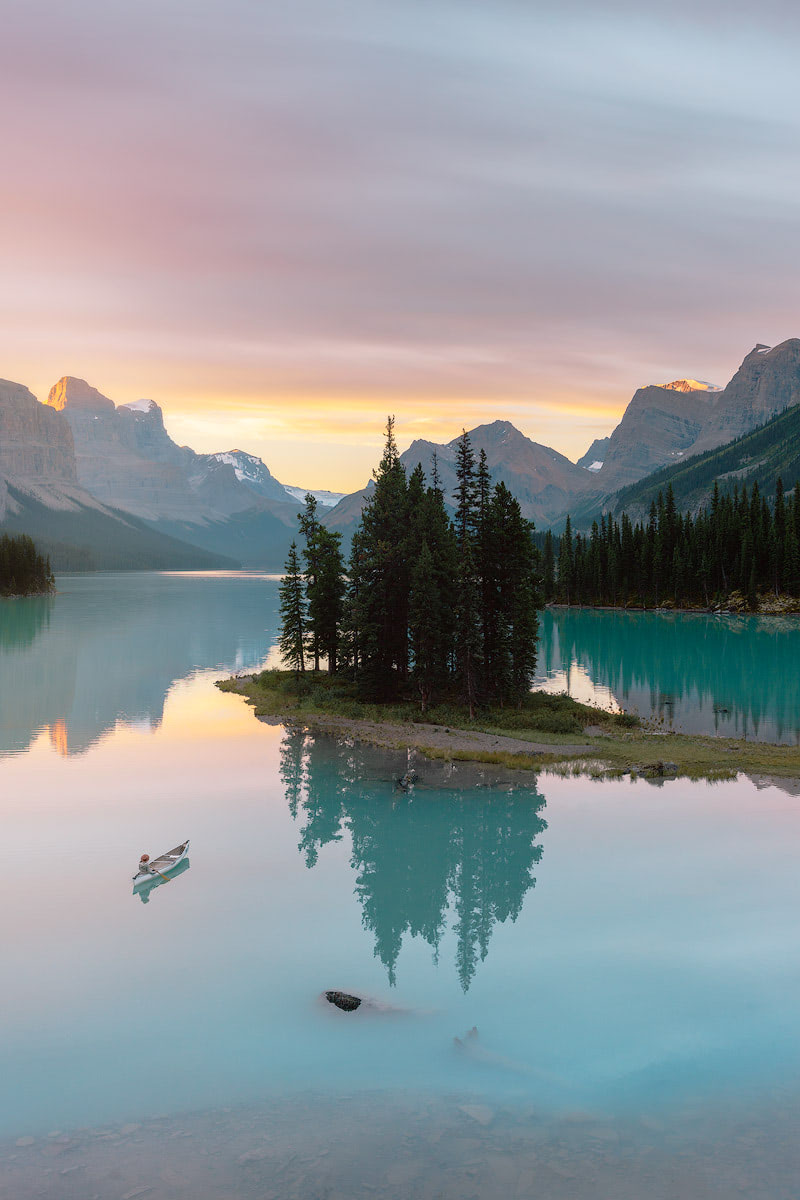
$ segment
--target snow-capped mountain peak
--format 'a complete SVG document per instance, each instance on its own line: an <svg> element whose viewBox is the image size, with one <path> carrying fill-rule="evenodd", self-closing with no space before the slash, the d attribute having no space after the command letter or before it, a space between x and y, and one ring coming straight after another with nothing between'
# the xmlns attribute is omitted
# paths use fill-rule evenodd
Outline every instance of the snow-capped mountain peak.
<svg viewBox="0 0 800 1200"><path fill-rule="evenodd" d="M713 392L718 392L722 390L721 388L708 382L689 378L682 378L671 382L659 385L662 389L684 392L700 391Z"/></svg>
<svg viewBox="0 0 800 1200"><path fill-rule="evenodd" d="M260 457L235 449L227 452L219 452L208 456L209 461L232 467L237 480L258 494L274 500L288 501L283 486L271 473Z"/></svg>

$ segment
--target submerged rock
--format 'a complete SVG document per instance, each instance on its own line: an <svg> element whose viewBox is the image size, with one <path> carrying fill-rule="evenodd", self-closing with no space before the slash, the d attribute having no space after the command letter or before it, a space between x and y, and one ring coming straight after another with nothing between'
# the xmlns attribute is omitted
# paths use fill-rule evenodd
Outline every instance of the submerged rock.
<svg viewBox="0 0 800 1200"><path fill-rule="evenodd" d="M397 779L396 786L402 790L407 791L411 790L418 781L419 777L417 771L411 767L402 777Z"/></svg>
<svg viewBox="0 0 800 1200"><path fill-rule="evenodd" d="M362 1002L359 997L336 990L327 990L324 995L327 1001L343 1011L349 1012L358 1009Z"/></svg>

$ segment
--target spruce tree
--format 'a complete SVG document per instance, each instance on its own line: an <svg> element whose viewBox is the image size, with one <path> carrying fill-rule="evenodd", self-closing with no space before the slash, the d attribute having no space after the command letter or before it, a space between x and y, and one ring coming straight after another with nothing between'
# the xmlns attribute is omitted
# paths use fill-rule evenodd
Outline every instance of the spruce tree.
<svg viewBox="0 0 800 1200"><path fill-rule="evenodd" d="M412 660L412 677L420 697L420 706L423 713L427 710L435 685L441 678L441 600L436 583L433 558L427 544L424 540L411 570L411 583L409 607L409 631Z"/></svg>
<svg viewBox="0 0 800 1200"><path fill-rule="evenodd" d="M456 660L460 686L471 717L474 716L479 697L483 651L481 621L482 596L476 556L476 536L478 525L478 496L476 484L474 455L468 433L464 430L457 444L456 459L456 489L454 497L456 504L455 526L458 554L456 613Z"/></svg>
<svg viewBox="0 0 800 1200"><path fill-rule="evenodd" d="M555 594L555 561L552 531L548 529L545 536L544 548L542 554L542 579L543 599L545 604L551 603Z"/></svg>
<svg viewBox="0 0 800 1200"><path fill-rule="evenodd" d="M296 543L293 540L285 566L285 574L279 588L279 608L281 619L278 641L279 648L283 662L297 674L305 671L305 661L304 657L306 624L306 603L303 573L300 564Z"/></svg>
<svg viewBox="0 0 800 1200"><path fill-rule="evenodd" d="M574 573L572 529L570 515L567 514L565 529L560 541L558 564L558 585L559 597L563 603L571 604L574 590Z"/></svg>
<svg viewBox="0 0 800 1200"><path fill-rule="evenodd" d="M407 528L406 475L398 453L394 435L394 417L387 418L384 454L374 475L375 487L362 512L359 545L359 651L360 665L359 678L364 694L375 699L387 699L396 693L398 685L408 674L408 623L409 567L405 552Z"/></svg>

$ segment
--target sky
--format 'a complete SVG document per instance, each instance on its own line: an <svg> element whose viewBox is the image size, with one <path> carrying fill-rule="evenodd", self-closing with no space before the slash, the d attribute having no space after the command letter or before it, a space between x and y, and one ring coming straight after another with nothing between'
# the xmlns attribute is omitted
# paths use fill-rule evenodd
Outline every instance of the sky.
<svg viewBox="0 0 800 1200"><path fill-rule="evenodd" d="M362 485L378 457L387 412L395 413L401 449L416 436L446 441L481 422L508 418L532 438L575 458L615 425L636 387L689 376L724 385L752 346L800 335L800 73L796 68L800 10L779 0L746 5L718 0L588 3L578 0L290 0L3 0L0 46L0 376L26 384L41 400L62 374L83 377L119 403L147 396L160 402L171 436L203 452L239 448L259 454L283 482L345 491Z"/></svg>

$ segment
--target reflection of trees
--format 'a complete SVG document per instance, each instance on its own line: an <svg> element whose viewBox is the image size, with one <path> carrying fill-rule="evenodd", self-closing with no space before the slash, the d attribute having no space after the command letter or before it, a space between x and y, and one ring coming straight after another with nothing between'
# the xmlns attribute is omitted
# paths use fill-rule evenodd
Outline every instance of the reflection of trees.
<svg viewBox="0 0 800 1200"><path fill-rule="evenodd" d="M386 967L392 985L404 934L424 938L436 955L447 925L446 912L451 907L457 944L456 966L463 989L468 989L479 962L485 960L494 924L517 918L528 890L535 885L533 870L543 851L536 841L547 825L540 815L545 800L533 788L512 792L496 789L425 789L424 784L409 794L394 788L389 778L370 777L370 751L327 741L320 746L302 730L289 730L281 749L281 773L292 816L302 821L299 848L309 868L314 867L321 847L349 833L352 844L352 865L356 873L355 891L361 904L363 925L375 935L375 953ZM394 773L403 774L404 763Z"/></svg>
<svg viewBox="0 0 800 1200"><path fill-rule="evenodd" d="M48 626L54 601L52 595L35 597L8 599L0 599L0 649L22 650L32 645L39 633Z"/></svg>
<svg viewBox="0 0 800 1200"><path fill-rule="evenodd" d="M746 616L734 617L704 614L652 613L573 609L548 611L542 616L540 661L548 671L568 667L573 660L585 669L595 684L606 685L623 705L637 707L642 715L652 713L687 729L794 742L800 739L800 673L788 667L796 659L800 635L800 621L795 617Z"/></svg>

